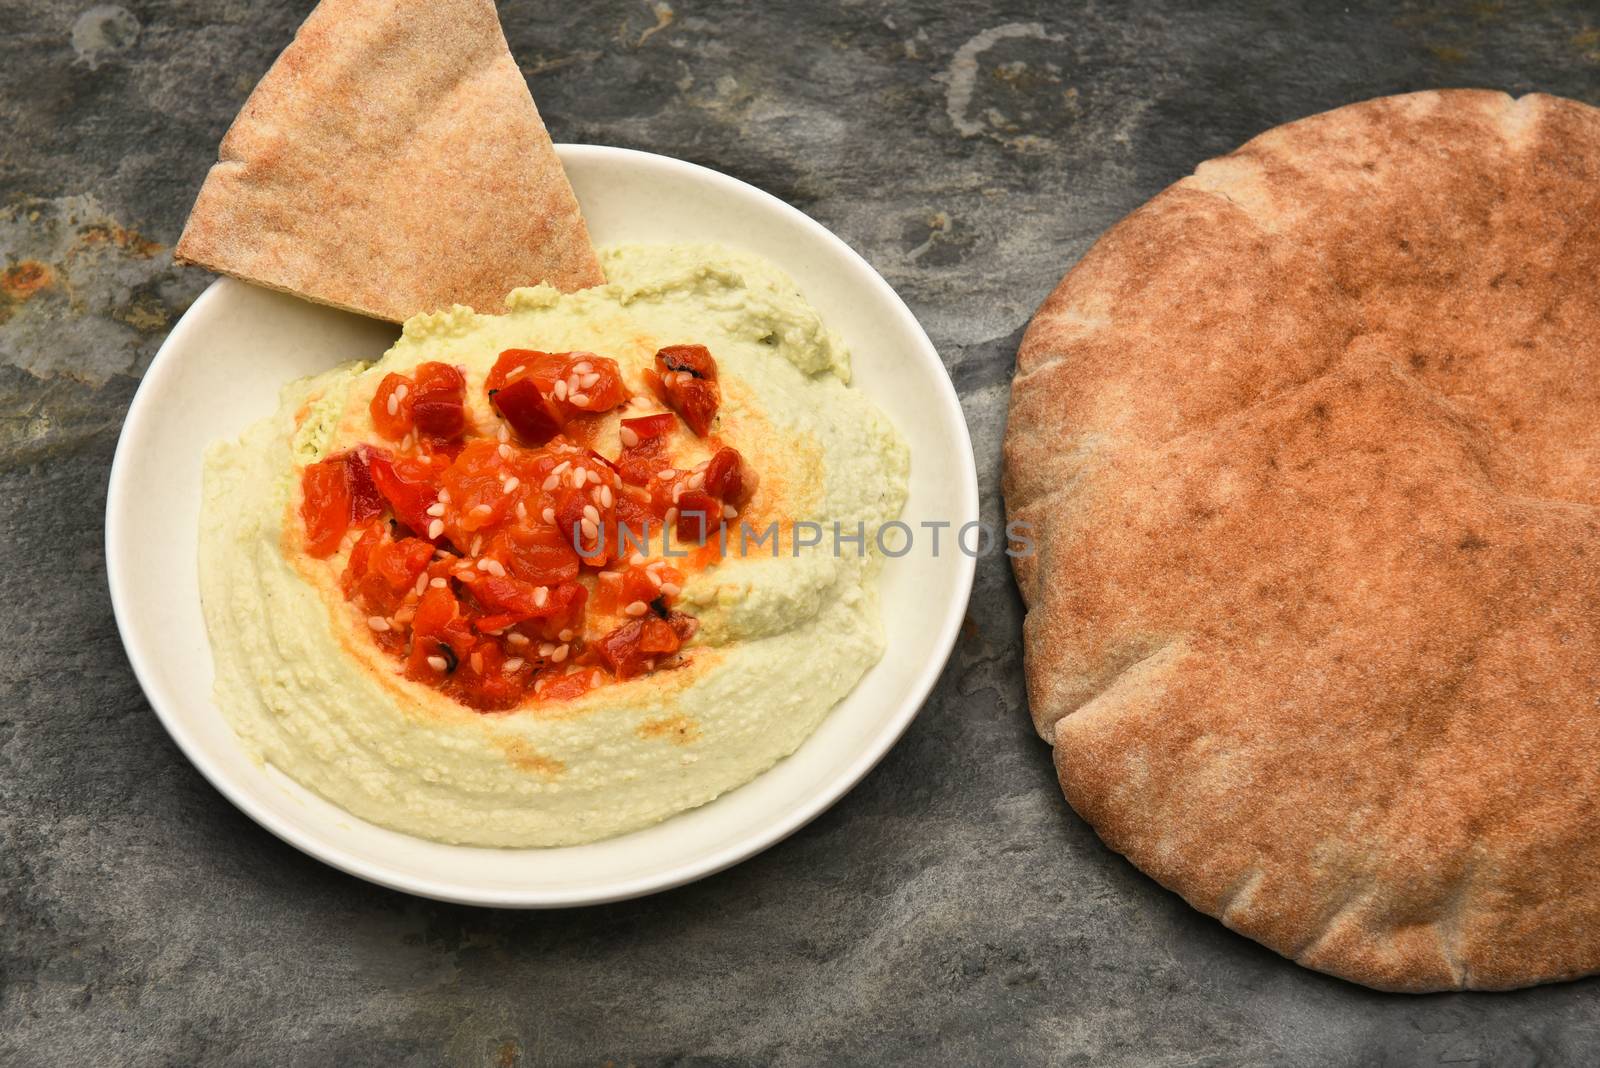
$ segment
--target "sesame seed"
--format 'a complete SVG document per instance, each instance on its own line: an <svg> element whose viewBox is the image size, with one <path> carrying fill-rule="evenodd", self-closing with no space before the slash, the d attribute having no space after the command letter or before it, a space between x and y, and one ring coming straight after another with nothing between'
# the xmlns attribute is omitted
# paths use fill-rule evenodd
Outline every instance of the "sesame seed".
<svg viewBox="0 0 1600 1068"><path fill-rule="evenodd" d="M705 482L705 477L703 471L695 474L689 479L688 483L689 489L697 490L703 487Z"/></svg>
<svg viewBox="0 0 1600 1068"><path fill-rule="evenodd" d="M597 578L608 581L618 580L622 577L620 572L609 570L602 570L597 573Z"/></svg>
<svg viewBox="0 0 1600 1068"><path fill-rule="evenodd" d="M627 605L624 609L625 614L635 617L644 615L648 608L647 604L642 601L634 601Z"/></svg>
<svg viewBox="0 0 1600 1068"><path fill-rule="evenodd" d="M498 447L498 453L501 459L508 460L512 458L512 451L509 445L505 443L501 443Z"/></svg>
<svg viewBox="0 0 1600 1068"><path fill-rule="evenodd" d="M415 609L410 607L402 607L395 612L393 617L393 623L397 625L402 625L409 624L415 615Z"/></svg>
<svg viewBox="0 0 1600 1068"><path fill-rule="evenodd" d="M500 442L505 443L509 441L509 431L507 426L502 423L497 430L497 438Z"/></svg>
<svg viewBox="0 0 1600 1068"><path fill-rule="evenodd" d="M665 518L665 523L669 526L675 525L679 512L678 508L673 507L668 509Z"/></svg>
<svg viewBox="0 0 1600 1068"><path fill-rule="evenodd" d="M663 469L658 472L656 477L665 481L670 481L676 477L677 471L673 468L669 467Z"/></svg>
<svg viewBox="0 0 1600 1068"><path fill-rule="evenodd" d="M539 586L534 589L533 598L534 602L537 607L542 607L547 603L549 594L548 586Z"/></svg>
<svg viewBox="0 0 1600 1068"><path fill-rule="evenodd" d="M514 476L504 483L504 492L509 494L515 491L520 485L520 479Z"/></svg>
<svg viewBox="0 0 1600 1068"><path fill-rule="evenodd" d="M579 383L584 390L592 389L598 382L600 377L598 373L589 373L582 376Z"/></svg>
<svg viewBox="0 0 1600 1068"><path fill-rule="evenodd" d="M418 596L422 595L428 586L429 579L425 571L418 575L417 581L414 587L415 592Z"/></svg>
<svg viewBox="0 0 1600 1068"><path fill-rule="evenodd" d="M619 430L619 437L624 447L632 448L638 445L640 440L637 432L631 428L624 426Z"/></svg>
<svg viewBox="0 0 1600 1068"><path fill-rule="evenodd" d="M614 494L609 486L602 485L597 493L601 506L607 508L611 508L614 503Z"/></svg>
<svg viewBox="0 0 1600 1068"><path fill-rule="evenodd" d="M445 672L448 668L448 664L445 658L441 656L434 655L427 657L427 664L435 671L441 673Z"/></svg>
<svg viewBox="0 0 1600 1068"><path fill-rule="evenodd" d="M570 629L562 629L558 634L559 640L563 642L570 642L574 636L574 632Z"/></svg>
<svg viewBox="0 0 1600 1068"><path fill-rule="evenodd" d="M525 521L528 517L528 511L525 502L518 501L515 512L518 518Z"/></svg>
<svg viewBox="0 0 1600 1068"><path fill-rule="evenodd" d="M473 539L470 546L470 555L477 556L481 554L481 551L483 539L481 535L477 535Z"/></svg>
<svg viewBox="0 0 1600 1068"><path fill-rule="evenodd" d="M598 510L593 504L583 506L583 513L584 517L594 524L598 525L600 518L600 514Z"/></svg>
<svg viewBox="0 0 1600 1068"><path fill-rule="evenodd" d="M732 519L737 517L739 513L737 508L731 505L725 505L723 509L723 516L727 519Z"/></svg>
<svg viewBox="0 0 1600 1068"><path fill-rule="evenodd" d="M386 406L388 414L392 417L398 414L399 401L397 393L391 393L387 401Z"/></svg>
<svg viewBox="0 0 1600 1068"><path fill-rule="evenodd" d="M555 663L559 663L565 660L569 652L569 647L566 643L555 649L550 658Z"/></svg>
<svg viewBox="0 0 1600 1068"><path fill-rule="evenodd" d="M448 585L448 580L442 577L436 577L430 580L429 585L434 588L446 588Z"/></svg>
<svg viewBox="0 0 1600 1068"><path fill-rule="evenodd" d="M485 557L477 561L477 566L479 570L486 572L497 577L504 577L505 573L504 567L497 561L492 558Z"/></svg>
<svg viewBox="0 0 1600 1068"><path fill-rule="evenodd" d="M553 507L547 507L543 509L541 516L546 523L553 525L557 522Z"/></svg>
<svg viewBox="0 0 1600 1068"><path fill-rule="evenodd" d="M433 517L441 517L445 512L445 507L443 503L437 502L426 509L426 514Z"/></svg>
<svg viewBox="0 0 1600 1068"><path fill-rule="evenodd" d="M589 470L587 473L587 482L598 485L602 482L600 474L594 470Z"/></svg>
<svg viewBox="0 0 1600 1068"><path fill-rule="evenodd" d="M567 470L571 465L571 460L563 460L553 468L551 473L558 476Z"/></svg>
<svg viewBox="0 0 1600 1068"><path fill-rule="evenodd" d="M519 657L515 657L506 660L503 665L503 671L506 673L513 673L519 670L523 667L525 662L523 658Z"/></svg>
<svg viewBox="0 0 1600 1068"><path fill-rule="evenodd" d="M402 440L400 446L402 451L409 451L414 447L415 441L414 435L408 432Z"/></svg>
<svg viewBox="0 0 1600 1068"><path fill-rule="evenodd" d="M546 642L539 645L538 652L541 657L549 657L553 652L556 647L554 643Z"/></svg>
<svg viewBox="0 0 1600 1068"><path fill-rule="evenodd" d="M483 667L482 656L480 651L475 651L471 654L470 663L473 671L478 674L482 674Z"/></svg>
<svg viewBox="0 0 1600 1068"><path fill-rule="evenodd" d="M593 370L593 364L589 361L586 360L575 363L571 369L572 373L579 375L586 375Z"/></svg>
<svg viewBox="0 0 1600 1068"><path fill-rule="evenodd" d="M581 406L587 403L589 399L586 393L579 392L573 392L569 394L569 401L575 406Z"/></svg>
<svg viewBox="0 0 1600 1068"><path fill-rule="evenodd" d="M552 391L557 400L565 399L567 394L567 383L564 381L557 381L554 385Z"/></svg>
<svg viewBox="0 0 1600 1068"><path fill-rule="evenodd" d="M590 541L598 537L598 525L586 517L581 520L580 527L584 537Z"/></svg>
<svg viewBox="0 0 1600 1068"><path fill-rule="evenodd" d="M559 484L559 475L551 474L542 482L542 489L547 492L555 490Z"/></svg>
<svg viewBox="0 0 1600 1068"><path fill-rule="evenodd" d="M506 639L509 644L516 646L525 646L530 643L530 639L526 635L519 632L512 632L506 635Z"/></svg>
<svg viewBox="0 0 1600 1068"><path fill-rule="evenodd" d="M681 591L681 587L675 583L663 582L660 588L663 594L669 596L676 597Z"/></svg>
<svg viewBox="0 0 1600 1068"><path fill-rule="evenodd" d="M474 515L485 516L489 515L492 511L492 507L485 503L480 503L471 510Z"/></svg>
<svg viewBox="0 0 1600 1068"><path fill-rule="evenodd" d="M403 400L409 393L409 385L402 383L395 388L393 395L396 399Z"/></svg>
<svg viewBox="0 0 1600 1068"><path fill-rule="evenodd" d="M507 374L506 379L508 384L518 378L525 373L527 369L525 364L519 364Z"/></svg>
<svg viewBox="0 0 1600 1068"><path fill-rule="evenodd" d="M685 485L681 483L674 485L672 492L672 500L674 504L678 504L685 489Z"/></svg>
<svg viewBox="0 0 1600 1068"><path fill-rule="evenodd" d="M585 484L587 477L587 470L582 467L578 467L573 470L571 478L571 483L574 488L580 488Z"/></svg>
<svg viewBox="0 0 1600 1068"><path fill-rule="evenodd" d="M435 518L430 524L428 530L428 537L431 539L437 539L442 536L444 529L444 525L441 519Z"/></svg>
<svg viewBox="0 0 1600 1068"><path fill-rule="evenodd" d="M651 570L647 570L646 573L648 579L655 587L660 588L662 585L662 580L658 572Z"/></svg>
<svg viewBox="0 0 1600 1068"><path fill-rule="evenodd" d="M704 472L708 467L709 461L702 461L693 469L697 472Z"/></svg>
<svg viewBox="0 0 1600 1068"><path fill-rule="evenodd" d="M367 618L367 624L372 631L379 632L386 632L390 630L391 626L388 620L380 616L372 616Z"/></svg>
<svg viewBox="0 0 1600 1068"><path fill-rule="evenodd" d="M447 504L450 502L451 498L450 492L446 489L440 489L438 496L438 500Z"/></svg>
<svg viewBox="0 0 1600 1068"><path fill-rule="evenodd" d="M634 566L639 566L644 564L647 558L641 553L636 551L629 557L629 563Z"/></svg>
<svg viewBox="0 0 1600 1068"><path fill-rule="evenodd" d="M473 571L464 569L453 572L454 577L463 582L470 584L476 580L477 576Z"/></svg>

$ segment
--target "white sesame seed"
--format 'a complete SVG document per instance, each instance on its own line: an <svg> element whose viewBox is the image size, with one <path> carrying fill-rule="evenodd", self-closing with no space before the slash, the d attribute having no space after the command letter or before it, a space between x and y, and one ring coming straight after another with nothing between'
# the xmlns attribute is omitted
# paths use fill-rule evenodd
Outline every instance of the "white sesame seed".
<svg viewBox="0 0 1600 1068"><path fill-rule="evenodd" d="M570 629L562 629L558 634L559 640L563 642L570 642L574 636L574 632Z"/></svg>
<svg viewBox="0 0 1600 1068"><path fill-rule="evenodd" d="M569 652L570 647L566 644L562 644L553 651L550 658L554 663L559 663L565 660Z"/></svg>
<svg viewBox="0 0 1600 1068"><path fill-rule="evenodd" d="M395 388L393 396L402 401L409 393L409 385L402 383Z"/></svg>
<svg viewBox="0 0 1600 1068"><path fill-rule="evenodd" d="M508 460L512 458L512 451L509 445L505 443L501 443L498 447L498 453L501 459Z"/></svg>
<svg viewBox="0 0 1600 1068"><path fill-rule="evenodd" d="M573 470L571 478L571 483L574 488L582 488L586 481L587 477L587 471L582 467L578 467Z"/></svg>
<svg viewBox="0 0 1600 1068"><path fill-rule="evenodd" d="M658 472L656 477L665 481L670 481L676 477L677 471L673 468L668 467L663 469Z"/></svg>
<svg viewBox="0 0 1600 1068"><path fill-rule="evenodd" d="M503 489L505 493L513 493L520 485L520 479L514 476L504 483Z"/></svg>
<svg viewBox="0 0 1600 1068"><path fill-rule="evenodd" d="M589 483L598 485L602 483L601 477L598 471L594 470L589 470L587 473L587 480Z"/></svg>
<svg viewBox="0 0 1600 1068"><path fill-rule="evenodd" d="M688 482L689 489L698 490L704 486L705 480L704 472L694 474Z"/></svg>
<svg viewBox="0 0 1600 1068"><path fill-rule="evenodd" d="M549 594L548 586L539 586L534 589L533 599L536 606L541 607L547 603Z"/></svg>
<svg viewBox="0 0 1600 1068"><path fill-rule="evenodd" d="M447 504L450 502L451 498L450 492L446 488L442 488L439 492L438 496L438 500Z"/></svg>
<svg viewBox="0 0 1600 1068"><path fill-rule="evenodd" d="M598 510L593 504L583 506L583 516L592 523L598 525L600 518L600 514Z"/></svg>
<svg viewBox="0 0 1600 1068"><path fill-rule="evenodd" d="M367 618L367 624L369 628L376 632L386 632L390 630L391 626L388 620L380 616L372 616Z"/></svg>
<svg viewBox="0 0 1600 1068"><path fill-rule="evenodd" d="M506 635L506 639L509 644L520 647L528 645L531 641L526 635L519 632L512 632Z"/></svg>
<svg viewBox="0 0 1600 1068"><path fill-rule="evenodd" d="M567 383L564 381L557 381L554 385L552 391L557 400L562 400L566 398L567 392Z"/></svg>
<svg viewBox="0 0 1600 1068"><path fill-rule="evenodd" d="M429 585L434 588L446 588L448 585L448 580L442 577L436 577L430 580Z"/></svg>
<svg viewBox="0 0 1600 1068"><path fill-rule="evenodd" d="M629 558L629 563L634 566L639 566L644 564L647 559L644 554L636 551Z"/></svg>
<svg viewBox="0 0 1600 1068"><path fill-rule="evenodd" d="M541 657L549 657L553 652L556 647L554 643L546 642L539 645L538 652Z"/></svg>
<svg viewBox="0 0 1600 1068"><path fill-rule="evenodd" d="M674 485L672 492L672 500L674 504L678 504L685 489L685 485L681 483Z"/></svg>
<svg viewBox="0 0 1600 1068"><path fill-rule="evenodd" d="M572 366L571 372L578 375L586 375L593 370L593 366L590 361L584 360L576 363Z"/></svg>
<svg viewBox="0 0 1600 1068"><path fill-rule="evenodd" d="M453 572L454 577L463 582L469 584L475 581L477 577L476 573L470 570L458 570Z"/></svg>
<svg viewBox="0 0 1600 1068"><path fill-rule="evenodd" d="M581 406L587 403L589 399L586 393L579 392L573 392L569 394L569 401L575 406Z"/></svg>
<svg viewBox="0 0 1600 1068"><path fill-rule="evenodd" d="M657 588L662 587L662 580L658 572L651 570L647 570L646 574L650 582Z"/></svg>
<svg viewBox="0 0 1600 1068"><path fill-rule="evenodd" d="M739 513L737 508L731 505L725 505L723 509L723 517L727 519L732 519L737 517Z"/></svg>
<svg viewBox="0 0 1600 1068"><path fill-rule="evenodd" d="M415 441L414 435L408 432L401 441L400 446L402 451L409 451L414 447Z"/></svg>
<svg viewBox="0 0 1600 1068"><path fill-rule="evenodd" d="M477 556L481 554L481 551L483 539L481 535L477 535L473 539L470 546L470 555Z"/></svg>
<svg viewBox="0 0 1600 1068"><path fill-rule="evenodd" d="M614 503L614 494L609 486L602 485L597 493L601 506L607 508L611 508Z"/></svg>
<svg viewBox="0 0 1600 1068"><path fill-rule="evenodd" d="M693 469L697 472L704 472L708 467L709 461L702 461Z"/></svg>
<svg viewBox="0 0 1600 1068"><path fill-rule="evenodd" d="M471 510L474 515L485 516L489 515L492 511L492 507L485 503L480 503Z"/></svg>
<svg viewBox="0 0 1600 1068"><path fill-rule="evenodd" d="M520 377L525 373L527 369L525 364L519 364L515 367L505 377L508 384Z"/></svg>
<svg viewBox="0 0 1600 1068"><path fill-rule="evenodd" d="M471 654L470 663L473 671L478 674L482 674L483 668L482 656L480 651L475 651Z"/></svg>
<svg viewBox="0 0 1600 1068"><path fill-rule="evenodd" d="M581 520L580 527L585 539L592 540L598 537L598 525L586 517Z"/></svg>
<svg viewBox="0 0 1600 1068"><path fill-rule="evenodd" d="M619 432L619 437L624 447L632 448L638 445L640 440L636 431L629 427L623 426Z"/></svg>
<svg viewBox="0 0 1600 1068"><path fill-rule="evenodd" d="M675 525L679 512L678 508L673 507L668 509L664 521L669 526Z"/></svg>
<svg viewBox="0 0 1600 1068"><path fill-rule="evenodd" d="M430 524L428 530L428 537L435 540L442 536L444 529L444 525L441 519L435 518Z"/></svg>
<svg viewBox="0 0 1600 1068"><path fill-rule="evenodd" d="M398 415L399 399L397 393L391 393L387 400L386 406L388 414L392 417Z"/></svg>
<svg viewBox="0 0 1600 1068"><path fill-rule="evenodd" d="M441 673L445 672L448 667L448 663L445 658L441 656L434 655L427 657L427 664L435 671Z"/></svg>
<svg viewBox="0 0 1600 1068"><path fill-rule="evenodd" d="M497 577L504 577L505 573L504 567L497 561L492 558L484 558L479 560L477 565L479 569Z"/></svg>
<svg viewBox="0 0 1600 1068"><path fill-rule="evenodd" d="M642 601L633 601L624 608L624 613L630 616L635 617L642 616L648 611L648 607L646 603Z"/></svg>
<svg viewBox="0 0 1600 1068"><path fill-rule="evenodd" d="M435 502L426 509L426 514L433 517L442 517L445 512L445 507L443 503L439 502Z"/></svg>
<svg viewBox="0 0 1600 1068"><path fill-rule="evenodd" d="M664 582L660 587L663 594L675 597L681 592L681 587L675 583Z"/></svg>
<svg viewBox="0 0 1600 1068"><path fill-rule="evenodd" d="M502 423L497 430L497 438L500 442L505 443L509 441L509 431L507 426Z"/></svg>
<svg viewBox="0 0 1600 1068"><path fill-rule="evenodd" d="M525 662L523 658L519 657L515 657L506 660L503 664L503 671L506 673L513 673L519 670L523 667Z"/></svg>
<svg viewBox="0 0 1600 1068"><path fill-rule="evenodd" d="M546 523L553 525L556 523L556 516L553 507L547 507L543 509L541 516Z"/></svg>
<svg viewBox="0 0 1600 1068"><path fill-rule="evenodd" d="M542 489L547 492L555 490L559 484L559 476L555 474L551 474L542 482Z"/></svg>
<svg viewBox="0 0 1600 1068"><path fill-rule="evenodd" d="M571 460L563 460L552 469L551 473L558 476L567 470L571 465Z"/></svg>
<svg viewBox="0 0 1600 1068"><path fill-rule="evenodd" d="M528 511L525 502L519 500L516 506L515 513L520 520L526 521L528 517Z"/></svg>
<svg viewBox="0 0 1600 1068"><path fill-rule="evenodd" d="M611 570L602 570L597 573L597 577L602 580L610 581L619 580L622 576L620 572Z"/></svg>
<svg viewBox="0 0 1600 1068"><path fill-rule="evenodd" d="M429 579L426 571L419 573L414 587L415 593L420 597L427 588Z"/></svg>
<svg viewBox="0 0 1600 1068"><path fill-rule="evenodd" d="M582 376L579 382L580 386L585 390L593 388L598 382L600 377L598 373L589 373Z"/></svg>

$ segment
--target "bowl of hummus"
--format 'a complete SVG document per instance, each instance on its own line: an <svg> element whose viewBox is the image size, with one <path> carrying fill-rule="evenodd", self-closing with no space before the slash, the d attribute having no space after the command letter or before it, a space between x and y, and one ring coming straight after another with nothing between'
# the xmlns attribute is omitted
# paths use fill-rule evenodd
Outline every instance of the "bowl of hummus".
<svg viewBox="0 0 1600 1068"><path fill-rule="evenodd" d="M676 885L720 869L784 837L838 799L885 753L914 717L950 654L972 584L973 555L927 535L977 521L972 447L949 378L914 317L871 267L823 227L763 192L706 169L639 151L561 145L560 155L599 247L606 283L567 294L542 285L512 292L496 316L461 307L412 317L399 329L228 280L217 281L177 325L141 384L120 441L108 498L107 541L113 604L134 668L170 734L222 793L268 829L325 862L383 884L444 900L534 908L613 900Z"/></svg>

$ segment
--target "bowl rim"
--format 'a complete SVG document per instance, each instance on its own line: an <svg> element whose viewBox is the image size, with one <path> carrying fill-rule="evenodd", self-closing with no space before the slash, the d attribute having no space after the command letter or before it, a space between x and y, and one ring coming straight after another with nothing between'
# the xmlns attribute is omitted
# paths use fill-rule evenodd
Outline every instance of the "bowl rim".
<svg viewBox="0 0 1600 1068"><path fill-rule="evenodd" d="M976 572L976 558L966 553L956 553L955 589L922 667L877 735L810 795L762 827L697 858L667 866L657 872L612 879L594 886L561 889L489 887L415 876L353 853L283 818L256 797L256 790L213 761L177 709L182 699L158 685L153 647L141 634L122 575L125 567L136 566L121 548L126 541L122 526L134 488L129 482L130 454L145 423L162 415L153 398L182 364L171 354L182 349L206 309L234 287L248 284L226 276L213 280L174 325L139 382L120 429L109 476L104 529L107 582L119 636L140 688L163 726L185 757L220 794L257 824L305 854L347 874L390 889L445 902L477 906L542 909L611 903L668 890L718 873L773 846L811 822L853 789L896 744L924 705L948 663L969 604ZM951 516L963 523L980 519L976 460L967 423L952 381L930 339L904 301L869 262L823 224L762 189L702 165L638 149L563 143L555 146L563 161L612 159L688 173L716 190L751 200L799 225L863 269L879 300L906 328L919 358L933 372L946 419L957 429L959 450L966 458Z"/></svg>

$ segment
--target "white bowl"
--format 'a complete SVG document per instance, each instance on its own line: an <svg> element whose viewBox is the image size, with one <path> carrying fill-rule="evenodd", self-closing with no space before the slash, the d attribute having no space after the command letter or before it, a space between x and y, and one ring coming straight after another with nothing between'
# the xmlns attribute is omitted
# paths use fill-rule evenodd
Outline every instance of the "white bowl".
<svg viewBox="0 0 1600 1068"><path fill-rule="evenodd" d="M970 593L975 561L958 551L932 555L922 537L909 555L887 561L881 577L888 651L797 752L745 786L647 829L577 847L511 850L444 845L371 825L249 759L213 703L211 661L198 593L196 561L202 451L274 411L282 384L354 358L377 358L398 334L394 327L223 278L206 290L172 330L141 383L122 431L110 479L106 519L107 561L112 605L132 666L152 705L179 747L222 794L269 831L332 866L389 887L447 901L513 907L554 907L618 900L672 887L723 869L782 839L822 812L864 776L902 734L934 685L954 643ZM788 272L853 353L855 384L887 412L910 445L913 470L904 521L917 530L922 521L976 522L978 502L972 447L956 394L934 349L906 306L865 261L818 223L766 193L714 171L663 156L599 146L558 146L596 243L714 241L763 254Z"/></svg>

